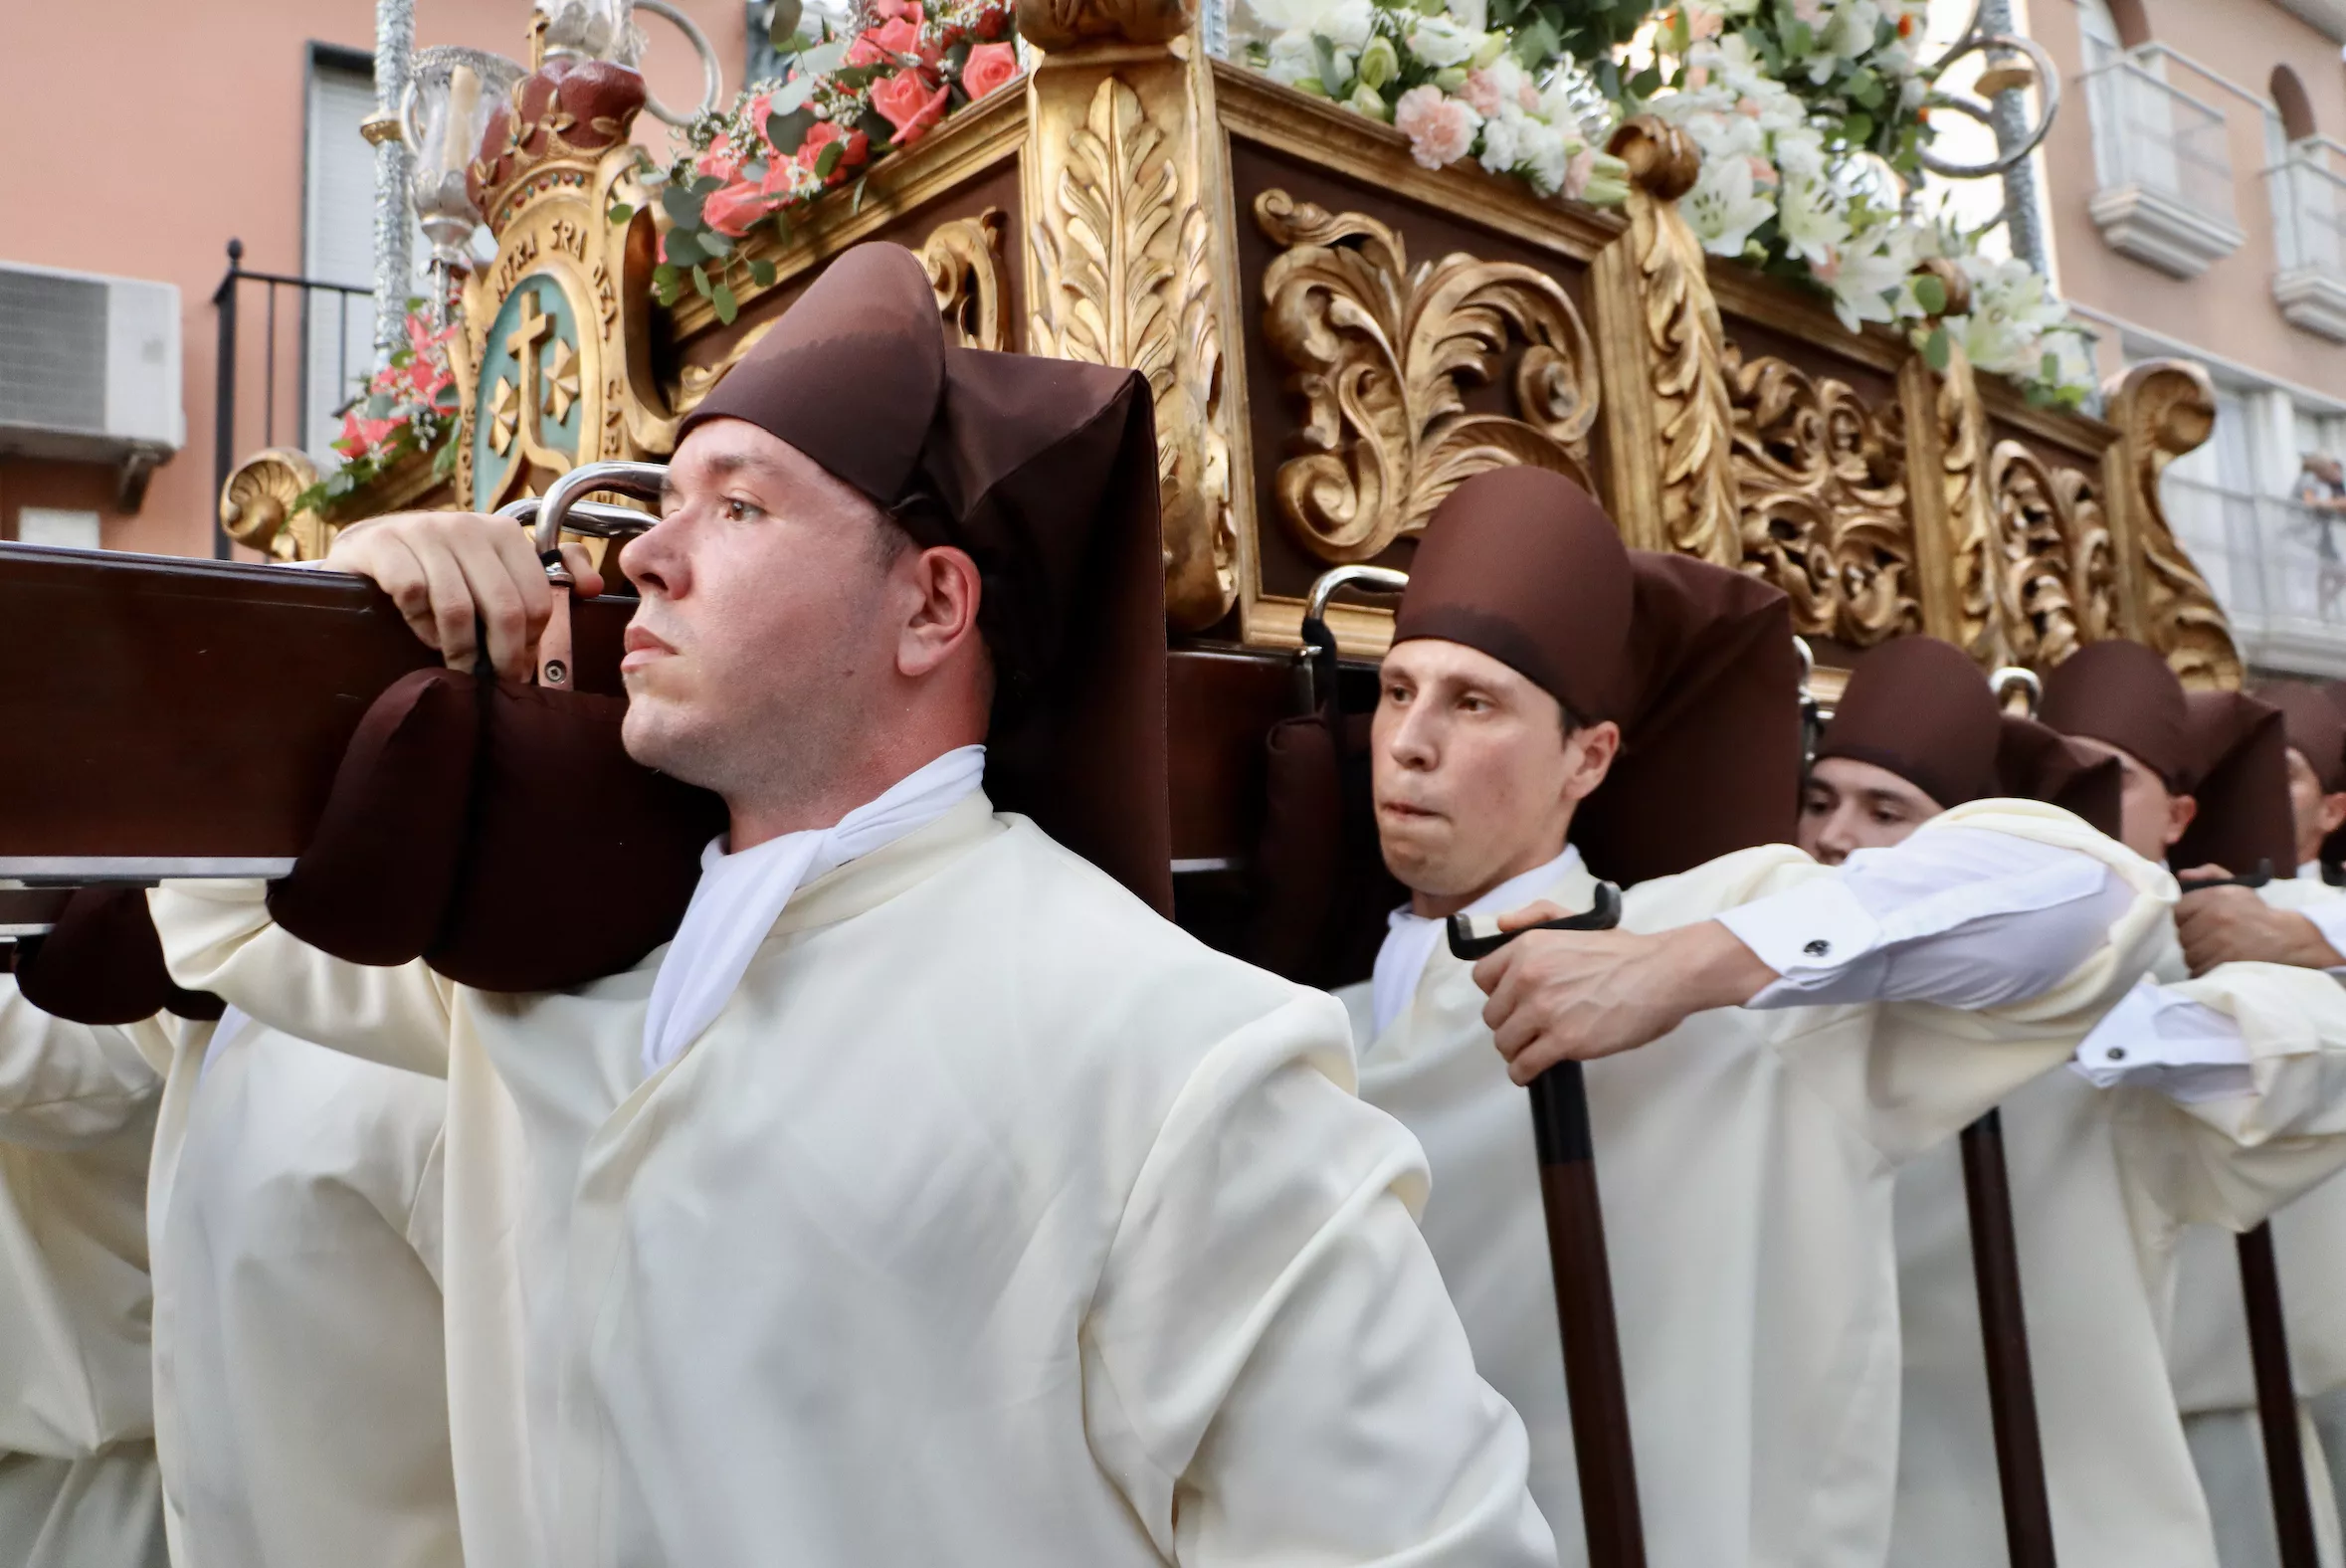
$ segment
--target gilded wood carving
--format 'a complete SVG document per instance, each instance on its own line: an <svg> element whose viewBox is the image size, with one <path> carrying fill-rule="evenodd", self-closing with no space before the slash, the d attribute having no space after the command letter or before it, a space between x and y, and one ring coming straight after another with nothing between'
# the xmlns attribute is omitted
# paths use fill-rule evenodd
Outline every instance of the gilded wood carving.
<svg viewBox="0 0 2346 1568"><path fill-rule="evenodd" d="M1642 456L1614 479L1610 493L1632 543L1688 554L1733 567L1742 561L1741 512L1733 454L1733 419L1723 360L1724 336L1700 244L1676 209L1675 200L1692 186L1699 165L1693 145L1677 127L1645 114L1623 122L1609 144L1631 167L1630 230L1600 257L1596 280L1605 326L1616 446Z"/></svg>
<svg viewBox="0 0 2346 1568"><path fill-rule="evenodd" d="M1860 647L1922 629L1914 535L1906 512L1904 415L1896 403L1877 411L1867 406L1848 383L1832 378L1815 379L1780 358L1761 356L1747 362L1730 342L1722 360L1733 412L1732 461L1742 506L1740 552L1743 568L1789 594L1797 632L1831 637Z"/></svg>
<svg viewBox="0 0 2346 1568"><path fill-rule="evenodd" d="M1006 277L999 250L1005 215L991 207L975 217L950 220L931 231L917 254L928 276L951 340L962 346L1003 352L1013 348L1008 335ZM716 383L739 362L773 326L776 316L747 329L713 364L684 366L672 401L679 418L697 407Z"/></svg>
<svg viewBox="0 0 2346 1568"><path fill-rule="evenodd" d="M1986 459L1987 424L1972 370L1959 345L1949 342L1949 369L1933 376L1917 357L1915 364L1932 381L1930 400L1937 434L1940 492L1944 502L1953 608L1949 639L1988 669L2004 666L2026 657L2015 652L2009 630L2019 614L2001 543L2000 513L1990 500Z"/></svg>
<svg viewBox="0 0 2346 1568"><path fill-rule="evenodd" d="M2113 473L2106 471L2110 485L2121 488L2126 532L2125 549L2133 566L2134 633L2162 653L2189 686L2236 687L2244 681L2243 665L2225 617L2200 573L2176 539L2161 501L2160 481L2169 461L2202 445L2214 427L2214 392L2206 372L2195 364L2161 359L2130 368L2108 399L2108 418L2120 432Z"/></svg>
<svg viewBox="0 0 2346 1568"><path fill-rule="evenodd" d="M1043 157L1029 172L1031 291L1028 351L1138 370L1148 379L1155 403L1169 614L1177 627L1196 630L1220 620L1237 597L1237 553L1215 250L1200 171L1190 166L1197 144L1182 67L1158 70L1148 79L1157 106L1118 74L1100 76L1078 117L1057 124L1054 113L1074 107L1066 74L1040 73L1035 89Z"/></svg>
<svg viewBox="0 0 2346 1568"><path fill-rule="evenodd" d="M2049 466L2024 444L2008 440L1997 443L1989 457L1987 482L2004 560L2004 579L2012 616L2007 629L2012 659L2050 669L2084 644L2118 636L2116 559L2096 480L2076 468Z"/></svg>
<svg viewBox="0 0 2346 1568"><path fill-rule="evenodd" d="M1264 327L1272 346L1295 372L1291 384L1306 406L1300 454L1281 464L1274 486L1282 520L1313 555L1335 564L1368 560L1420 528L1449 491L1475 473L1510 464L1540 465L1588 485L1588 444L1600 403L1594 351L1578 310L1556 280L1532 267L1456 253L1411 270L1402 237L1365 213L1334 214L1273 189L1258 195L1254 216L1268 237L1285 250L1266 270ZM1511 382L1519 418L1468 411L1463 388L1491 380L1503 355L1518 338L1522 343Z"/></svg>
<svg viewBox="0 0 2346 1568"><path fill-rule="evenodd" d="M335 530L313 511L293 508L296 497L317 482L318 472L307 454L297 449L270 447L243 461L225 483L218 502L222 529L236 542L258 550L277 561L314 560L322 557Z"/></svg>

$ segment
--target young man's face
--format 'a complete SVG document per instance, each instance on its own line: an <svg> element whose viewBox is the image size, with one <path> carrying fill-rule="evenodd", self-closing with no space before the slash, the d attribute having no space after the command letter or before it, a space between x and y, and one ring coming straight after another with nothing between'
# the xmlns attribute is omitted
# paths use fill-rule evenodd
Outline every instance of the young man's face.
<svg viewBox="0 0 2346 1568"><path fill-rule="evenodd" d="M723 419L694 428L668 469L660 523L627 544L621 563L644 597L629 627L622 670L630 699L623 735L636 759L724 794L821 778L855 726L869 721L877 693L892 669L901 619L890 615L895 560L910 553L868 500L782 440L741 420Z"/></svg>
<svg viewBox="0 0 2346 1568"><path fill-rule="evenodd" d="M2297 860L2300 866L2317 860L2322 842L2346 820L2346 793L2325 793L2315 772L2303 753L2291 746L2287 753L2290 795L2297 848Z"/></svg>
<svg viewBox="0 0 2346 1568"><path fill-rule="evenodd" d="M1503 882L1560 855L1574 810L1602 781L1619 744L1619 728L1608 721L1565 734L1562 708L1555 697L1500 661L1460 644L1419 638L1394 646L1382 663L1381 695L1372 728L1372 770L1377 821L1387 867L1416 893L1420 914L1450 913Z"/></svg>
<svg viewBox="0 0 2346 1568"><path fill-rule="evenodd" d="M1839 866L1856 850L1895 846L1943 808L1934 799L1897 774L1877 765L1838 756L1818 761L1805 783L1797 838L1799 847L1824 866Z"/></svg>
<svg viewBox="0 0 2346 1568"><path fill-rule="evenodd" d="M2170 792L2159 775L2134 756L2106 743L2082 736L2069 736L2070 741L2096 758L2117 757L2122 773L2120 843L2154 865L2164 865L2168 850L2180 839L2197 813L2195 798Z"/></svg>

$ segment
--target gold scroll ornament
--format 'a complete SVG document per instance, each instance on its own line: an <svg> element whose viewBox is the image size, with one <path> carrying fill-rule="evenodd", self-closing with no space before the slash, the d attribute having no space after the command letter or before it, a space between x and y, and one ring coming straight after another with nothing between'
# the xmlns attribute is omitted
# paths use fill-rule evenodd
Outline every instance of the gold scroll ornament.
<svg viewBox="0 0 2346 1568"><path fill-rule="evenodd" d="M246 459L230 474L219 498L220 526L234 541L260 551L273 561L288 562L322 559L335 531L314 510L294 508L295 498L319 480L313 460L299 449L271 447Z"/></svg>
<svg viewBox="0 0 2346 1568"><path fill-rule="evenodd" d="M1742 506L1740 553L1745 570L1782 589L1791 597L1795 630L1862 647L1923 629L1916 593L1915 541L1906 508L1904 420L1898 404L1874 411L1845 381L1813 378L1781 358L1763 356L1748 360L1729 342L1723 360L1734 415L1733 464Z"/></svg>
<svg viewBox="0 0 2346 1568"><path fill-rule="evenodd" d="M1334 564L1370 560L1421 528L1448 492L1473 474L1518 463L1547 468L1589 487L1589 442L1600 400L1594 349L1577 307L1555 280L1533 267L1456 253L1411 269L1402 236L1365 213L1334 214L1275 189L1258 195L1254 217L1272 243L1284 248L1266 271L1264 327L1271 344L1296 372L1289 383L1307 407L1297 455L1281 465L1273 484L1283 523L1314 556ZM1515 338L1524 342L1511 379L1519 418L1468 411L1464 388L1492 380Z"/></svg>
<svg viewBox="0 0 2346 1568"><path fill-rule="evenodd" d="M2004 558L2005 579L2012 616L2007 627L2011 659L2044 668L2057 665L2084 644L2120 636L2115 555L2096 478L2074 467L2053 467L2018 440L1997 442L1988 463L1988 488Z"/></svg>
<svg viewBox="0 0 2346 1568"><path fill-rule="evenodd" d="M2171 460L2203 444L2212 431L2216 412L2212 383L2198 364L2158 359L2133 366L2107 395L2108 419L2120 432L2103 471L2125 523L2119 553L2130 569L2124 581L2133 633L2164 655L2187 686L2202 688L2236 688L2243 683L2244 667L2225 618L2207 584L2176 539L2160 498L2160 479Z"/></svg>

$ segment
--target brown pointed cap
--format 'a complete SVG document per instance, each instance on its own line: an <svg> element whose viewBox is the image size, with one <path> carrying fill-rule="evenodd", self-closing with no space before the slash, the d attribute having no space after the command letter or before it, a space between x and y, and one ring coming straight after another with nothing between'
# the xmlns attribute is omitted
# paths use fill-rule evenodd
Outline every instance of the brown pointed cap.
<svg viewBox="0 0 2346 1568"><path fill-rule="evenodd" d="M1395 641L1438 639L1474 648L1517 670L1586 721L1619 721L1624 745L1607 780L1577 811L1571 835L1596 875L1626 883L1673 874L1752 845L1789 840L1795 824L1799 777L1798 664L1784 594L1746 575L1683 557L1627 549L1603 507L1580 486L1547 470L1513 466L1478 474L1460 485L1435 512L1419 545L1396 622Z"/></svg>
<svg viewBox="0 0 2346 1568"><path fill-rule="evenodd" d="M922 546L951 545L969 552L983 577L981 620L998 682L985 785L999 808L1031 814L1045 830L1164 912L1171 908L1163 587L1153 411L1145 379L1134 371L951 346L923 267L903 247L876 242L845 251L684 422L679 439L708 419L741 418L789 443L891 514Z"/></svg>
<svg viewBox="0 0 2346 1568"><path fill-rule="evenodd" d="M1948 643L1924 636L1908 636L1878 646L1857 659L1817 751L1818 760L1839 757L1882 767L1913 785L1944 809L1998 793L1997 762L2001 732L1999 707L1982 674L1968 656Z"/></svg>
<svg viewBox="0 0 2346 1568"><path fill-rule="evenodd" d="M2259 862L2269 861L2276 876L2292 876L2295 865L2294 817L2288 796L2285 730L2278 710L2242 692L2197 690L2187 698L2188 728L2193 748L2188 792L2199 802L2193 822L2169 853L2169 864L2180 871L2215 864L2240 877L2255 873Z"/></svg>
<svg viewBox="0 0 2346 1568"><path fill-rule="evenodd" d="M2324 688L2302 682L2270 682L2255 686L2252 696L2280 710L2287 746L2304 757L2326 794L2346 790L2346 714Z"/></svg>
<svg viewBox="0 0 2346 1568"><path fill-rule="evenodd" d="M2123 773L2118 759L2105 754L2096 756L2046 725L2018 715L2001 714L1997 752L1998 794L2009 798L2038 800L2070 812L2107 837L2117 838L2122 826Z"/></svg>
<svg viewBox="0 0 2346 1568"><path fill-rule="evenodd" d="M2194 749L2188 726L2183 686L2162 657L2144 645L2121 639L2085 645L2047 677L2038 719L2062 734L2101 741L2131 755L2161 777L2171 791L2185 794L2194 772Z"/></svg>
<svg viewBox="0 0 2346 1568"><path fill-rule="evenodd" d="M1591 722L1621 717L1628 634L1637 590L1629 552L1602 506L1582 487L1551 471L1517 465L1476 474L1453 490L1430 519L1410 567L1410 583L1397 613L1394 642L1431 638L1465 645L1501 661L1555 696L1571 713Z"/></svg>
<svg viewBox="0 0 2346 1568"><path fill-rule="evenodd" d="M1623 747L1610 774L1576 814L1572 834L1595 874L1626 884L1685 871L1723 855L1764 844L1792 842L1797 822L1801 774L1800 660L1794 644L1789 601L1781 591L1741 572L1682 556L1633 550L1633 612L1624 667Z"/></svg>

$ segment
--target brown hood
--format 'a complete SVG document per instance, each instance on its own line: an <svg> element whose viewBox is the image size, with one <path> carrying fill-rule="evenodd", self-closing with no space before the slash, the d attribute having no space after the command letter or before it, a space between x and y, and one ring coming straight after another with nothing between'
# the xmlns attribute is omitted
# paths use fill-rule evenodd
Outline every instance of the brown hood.
<svg viewBox="0 0 2346 1568"><path fill-rule="evenodd" d="M1907 781L1945 809L1998 793L1999 709L1984 678L1968 656L1948 643L1912 635L1883 644L1858 658L1817 751L1819 760L1838 757L1881 767Z"/></svg>
<svg viewBox="0 0 2346 1568"><path fill-rule="evenodd" d="M2192 747L2190 792L2199 804L2192 826L2169 852L2169 865L2182 872L2206 865L2220 866L2237 876L2251 875L2267 860L2276 876L2292 876L2296 864L2294 824L2287 788L2286 737L2279 710L2239 691L2191 692L2186 706Z"/></svg>

